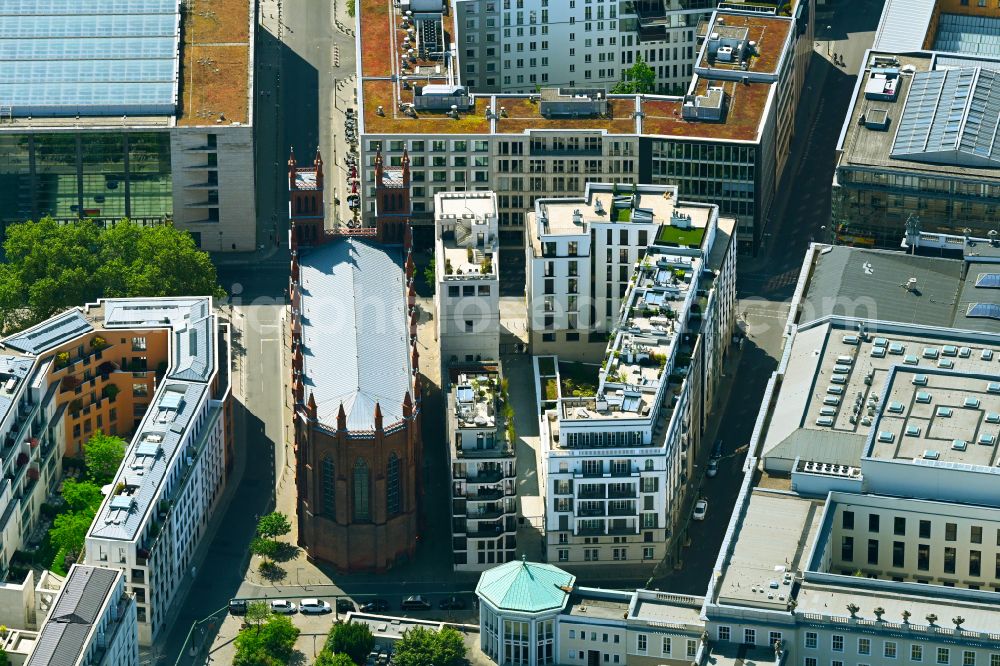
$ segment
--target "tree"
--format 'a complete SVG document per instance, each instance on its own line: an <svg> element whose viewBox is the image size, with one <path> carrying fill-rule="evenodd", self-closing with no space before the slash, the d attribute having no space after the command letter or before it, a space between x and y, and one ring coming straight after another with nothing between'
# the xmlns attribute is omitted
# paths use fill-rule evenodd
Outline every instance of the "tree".
<svg viewBox="0 0 1000 666"><path fill-rule="evenodd" d="M432 257L428 265L424 270L423 276L426 283L433 293L436 288L436 259Z"/></svg>
<svg viewBox="0 0 1000 666"><path fill-rule="evenodd" d="M397 642L394 653L395 663L399 666L459 666L465 663L466 648L461 633L450 627L445 627L438 631L429 630L423 627L415 627L405 631L401 640Z"/></svg>
<svg viewBox="0 0 1000 666"><path fill-rule="evenodd" d="M351 622L334 624L330 631L324 648L335 654L345 654L356 664L365 664L367 657L374 645L375 639L368 624Z"/></svg>
<svg viewBox="0 0 1000 666"><path fill-rule="evenodd" d="M288 534L291 530L291 525L287 517L282 512L273 512L260 518L258 523L257 530L258 536L265 539L270 539L276 543L278 537Z"/></svg>
<svg viewBox="0 0 1000 666"><path fill-rule="evenodd" d="M6 651L0 648L0 666L7 666L10 664L9 657Z"/></svg>
<svg viewBox="0 0 1000 666"><path fill-rule="evenodd" d="M640 56L632 66L623 72L623 79L610 91L615 94L642 94L655 92L655 72Z"/></svg>
<svg viewBox="0 0 1000 666"><path fill-rule="evenodd" d="M342 653L334 653L327 649L323 649L318 656L315 662L315 666L355 666L355 662L347 655Z"/></svg>
<svg viewBox="0 0 1000 666"><path fill-rule="evenodd" d="M267 560L273 559L277 551L278 545L276 541L259 537L255 537L250 544L250 550L253 554L258 555Z"/></svg>
<svg viewBox="0 0 1000 666"><path fill-rule="evenodd" d="M64 549L69 552L79 553L83 546L87 532L95 514L91 512L70 512L59 515L55 518L49 532L50 542L59 549Z"/></svg>
<svg viewBox="0 0 1000 666"><path fill-rule="evenodd" d="M61 494L70 512L83 512L88 511L95 514L103 499L101 488L95 483L88 481L78 481L72 478L66 478L63 482Z"/></svg>
<svg viewBox="0 0 1000 666"><path fill-rule="evenodd" d="M280 666L289 663L299 631L287 616L279 615L271 615L267 622L255 630L243 629L235 639L236 653L233 662L234 666Z"/></svg>
<svg viewBox="0 0 1000 666"><path fill-rule="evenodd" d="M123 438L105 434L98 430L90 437L84 446L84 457L86 465L92 477L96 481L100 483L110 482L124 458L126 443Z"/></svg>
<svg viewBox="0 0 1000 666"><path fill-rule="evenodd" d="M247 605L246 610L245 619L248 624L253 624L256 628L258 635L259 633L261 624L265 622L271 617L272 613L270 606L266 601L250 601Z"/></svg>
<svg viewBox="0 0 1000 666"><path fill-rule="evenodd" d="M216 272L207 254L197 249L190 234L168 225L146 227L124 221L109 229L98 226L90 219L60 225L48 217L36 222L28 222L7 226L4 244L5 263L0 264L0 325L5 330L15 330L32 325L63 309L93 301L102 297L120 297L198 295L224 295L217 285Z"/></svg>

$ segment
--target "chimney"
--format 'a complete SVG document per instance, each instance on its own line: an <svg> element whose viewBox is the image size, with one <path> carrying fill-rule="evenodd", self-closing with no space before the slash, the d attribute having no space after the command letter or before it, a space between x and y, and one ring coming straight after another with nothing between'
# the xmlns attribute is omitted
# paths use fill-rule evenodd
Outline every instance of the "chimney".
<svg viewBox="0 0 1000 666"><path fill-rule="evenodd" d="M404 418L408 419L412 416L413 410L413 404L409 390L405 394L403 404L403 414Z"/></svg>

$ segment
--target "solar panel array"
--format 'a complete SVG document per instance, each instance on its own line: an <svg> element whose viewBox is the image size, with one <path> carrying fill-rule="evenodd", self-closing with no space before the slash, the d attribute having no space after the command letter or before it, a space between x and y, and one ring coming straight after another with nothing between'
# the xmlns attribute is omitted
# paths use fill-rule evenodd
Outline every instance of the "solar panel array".
<svg viewBox="0 0 1000 666"><path fill-rule="evenodd" d="M997 135L1000 124L1000 73L976 67L914 73L904 109L890 155L897 158L972 166L996 166L1000 161L1000 148Z"/></svg>
<svg viewBox="0 0 1000 666"><path fill-rule="evenodd" d="M0 105L11 107L14 116L54 116L169 115L174 113L177 105L179 36L180 30L179 0L1 0L0 5Z"/></svg>

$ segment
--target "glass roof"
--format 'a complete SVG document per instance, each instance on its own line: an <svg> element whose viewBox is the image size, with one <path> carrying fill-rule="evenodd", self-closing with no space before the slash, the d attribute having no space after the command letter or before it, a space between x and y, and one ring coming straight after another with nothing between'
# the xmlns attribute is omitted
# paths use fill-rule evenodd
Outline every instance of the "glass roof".
<svg viewBox="0 0 1000 666"><path fill-rule="evenodd" d="M945 164L992 167L1000 163L1000 150L997 139L997 130L1000 123L1000 74L991 70L974 67L914 73L890 156L894 158Z"/></svg>
<svg viewBox="0 0 1000 666"><path fill-rule="evenodd" d="M177 98L179 32L180 28L179 0L1 0L0 5L0 106L9 107L13 116L70 116L169 115L175 113Z"/></svg>

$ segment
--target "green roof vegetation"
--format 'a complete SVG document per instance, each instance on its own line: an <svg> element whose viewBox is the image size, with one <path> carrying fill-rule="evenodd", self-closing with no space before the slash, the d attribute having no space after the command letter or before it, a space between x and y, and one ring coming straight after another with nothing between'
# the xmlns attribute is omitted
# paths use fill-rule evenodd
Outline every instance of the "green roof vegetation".
<svg viewBox="0 0 1000 666"><path fill-rule="evenodd" d="M620 208L615 210L614 221L619 222L628 222L631 220L632 212L632 208Z"/></svg>
<svg viewBox="0 0 1000 666"><path fill-rule="evenodd" d="M694 227L686 229L669 225L660 226L656 239L656 243L662 245L689 246L696 246L700 247L705 232L705 228Z"/></svg>

